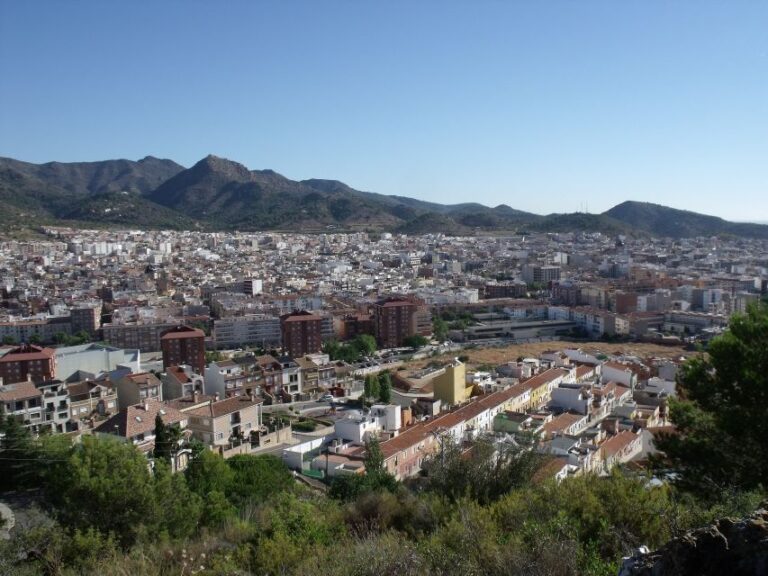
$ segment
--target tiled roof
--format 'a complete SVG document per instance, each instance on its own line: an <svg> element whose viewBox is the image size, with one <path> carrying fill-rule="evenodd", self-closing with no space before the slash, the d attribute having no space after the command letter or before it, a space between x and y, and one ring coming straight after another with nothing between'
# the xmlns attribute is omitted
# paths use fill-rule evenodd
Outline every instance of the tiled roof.
<svg viewBox="0 0 768 576"><path fill-rule="evenodd" d="M627 430L625 430L610 438L603 443L601 447L603 449L605 456L612 456L619 452L634 441L638 440L639 436L634 433Z"/></svg>
<svg viewBox="0 0 768 576"><path fill-rule="evenodd" d="M173 424L181 422L188 418L185 414L157 400L146 400L146 404L139 404L126 408L99 425L94 431L103 433L114 434L127 438L132 438L141 434L147 434L153 431L155 426L155 419L158 413L165 424Z"/></svg>
<svg viewBox="0 0 768 576"><path fill-rule="evenodd" d="M200 417L209 417L216 418L230 414L262 403L262 401L253 399L248 396L236 396L228 398L216 402L212 402L208 405L188 411L189 414Z"/></svg>
<svg viewBox="0 0 768 576"><path fill-rule="evenodd" d="M30 344L17 347L11 350L0 358L0 363L36 360L49 360L54 357L55 353L54 349L40 347Z"/></svg>
<svg viewBox="0 0 768 576"><path fill-rule="evenodd" d="M388 458L411 446L419 443L432 433L442 429L449 429L464 421L469 421L485 411L505 403L520 395L524 394L528 389L524 384L517 384L507 389L483 396L476 397L473 401L453 411L440 415L429 421L417 424L407 429L397 436L380 444L384 457Z"/></svg>
<svg viewBox="0 0 768 576"><path fill-rule="evenodd" d="M34 383L26 381L0 386L0 401L14 401L43 396L42 392L36 387Z"/></svg>

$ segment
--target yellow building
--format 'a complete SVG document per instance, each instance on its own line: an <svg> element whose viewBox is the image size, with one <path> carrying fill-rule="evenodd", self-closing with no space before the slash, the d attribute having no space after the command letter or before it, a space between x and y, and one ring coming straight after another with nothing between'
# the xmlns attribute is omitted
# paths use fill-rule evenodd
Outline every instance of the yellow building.
<svg viewBox="0 0 768 576"><path fill-rule="evenodd" d="M466 372L465 365L457 359L451 365L447 366L444 373L434 378L433 382L434 398L439 400L446 405L457 405L469 400L472 389L472 385L466 383Z"/></svg>

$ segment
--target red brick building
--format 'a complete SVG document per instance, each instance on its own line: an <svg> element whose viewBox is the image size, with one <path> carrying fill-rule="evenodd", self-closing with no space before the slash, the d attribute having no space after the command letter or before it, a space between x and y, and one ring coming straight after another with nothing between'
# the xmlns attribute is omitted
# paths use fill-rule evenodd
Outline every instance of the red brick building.
<svg viewBox="0 0 768 576"><path fill-rule="evenodd" d="M163 359L164 370L171 366L177 366L185 364L191 366L198 374L203 374L205 369L205 334L202 330L186 326L180 325L165 331L161 334L160 341Z"/></svg>
<svg viewBox="0 0 768 576"><path fill-rule="evenodd" d="M55 350L30 344L26 344L13 349L0 358L0 376L4 384L8 384L30 380L36 383L53 380L55 376Z"/></svg>
<svg viewBox="0 0 768 576"><path fill-rule="evenodd" d="M391 348L402 347L406 338L417 334L417 327L416 316L418 308L417 303L412 300L404 298L392 298L379 301L374 306L374 322L376 338L380 348Z"/></svg>
<svg viewBox="0 0 768 576"><path fill-rule="evenodd" d="M289 356L295 358L322 351L322 317L306 311L295 311L280 317L283 349Z"/></svg>

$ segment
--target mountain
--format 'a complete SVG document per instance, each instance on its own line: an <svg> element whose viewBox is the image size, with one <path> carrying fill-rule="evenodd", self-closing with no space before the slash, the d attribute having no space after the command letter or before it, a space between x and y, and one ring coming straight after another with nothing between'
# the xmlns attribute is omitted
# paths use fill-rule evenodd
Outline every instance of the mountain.
<svg viewBox="0 0 768 576"><path fill-rule="evenodd" d="M320 231L331 229L356 230L387 230L413 234L433 232L452 234L470 234L478 232L602 232L608 234L644 234L675 237L724 234L768 238L768 225L727 222L719 218L647 203L625 202L602 214L551 214L544 216L517 210L505 204L491 207L476 203L446 205L400 196L358 191L337 180L313 179L294 181L271 170L251 170L238 162L210 155L186 169L173 161L148 156L139 161L115 160L95 162L34 164L0 157L0 225L16 227L42 223L56 223L186 229L231 230L285 230Z"/></svg>
<svg viewBox="0 0 768 576"><path fill-rule="evenodd" d="M7 158L0 158L0 223L49 223L61 220L81 219L95 223L177 227L174 222L181 226L178 215L163 212L161 208L144 199L144 195L185 168L172 161L149 156L139 161L115 160L95 162L34 164ZM192 222L183 222L184 227Z"/></svg>
<svg viewBox="0 0 768 576"><path fill-rule="evenodd" d="M762 238L768 238L768 226L758 224L730 222L718 217L706 215L684 210L675 209L656 204L632 201L626 201L608 210L604 215L630 226L635 230L643 231L658 236L683 237L706 236L729 234L729 235Z"/></svg>

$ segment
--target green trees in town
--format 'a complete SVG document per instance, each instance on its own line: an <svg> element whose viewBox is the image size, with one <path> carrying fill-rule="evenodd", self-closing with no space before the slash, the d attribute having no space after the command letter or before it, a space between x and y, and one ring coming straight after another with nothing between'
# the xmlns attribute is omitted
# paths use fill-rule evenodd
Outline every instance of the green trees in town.
<svg viewBox="0 0 768 576"><path fill-rule="evenodd" d="M676 428L675 432L661 435L656 445L667 457L658 465L675 470L679 486L716 499L726 489L753 489L768 484L768 371L768 305L761 303L750 308L746 314L734 316L727 331L710 342L707 355L692 359L683 366L678 388L680 399L670 401L670 417Z"/></svg>

